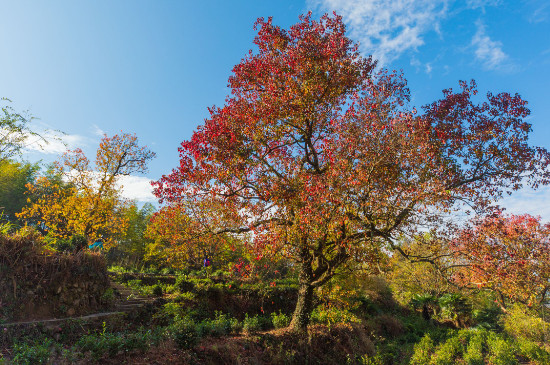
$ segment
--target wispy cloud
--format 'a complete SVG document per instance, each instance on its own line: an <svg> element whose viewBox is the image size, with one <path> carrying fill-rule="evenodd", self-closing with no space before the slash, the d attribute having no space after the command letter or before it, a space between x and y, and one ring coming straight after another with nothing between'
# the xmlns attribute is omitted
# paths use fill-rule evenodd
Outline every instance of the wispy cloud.
<svg viewBox="0 0 550 365"><path fill-rule="evenodd" d="M482 8L482 9L488 6L494 6L498 5L502 1L498 0L467 0L466 3L467 7L473 9Z"/></svg>
<svg viewBox="0 0 550 365"><path fill-rule="evenodd" d="M104 131L95 124L93 124L92 127L94 135L101 137L102 137L107 133Z"/></svg>
<svg viewBox="0 0 550 365"><path fill-rule="evenodd" d="M476 59L482 63L484 67L490 70L509 70L513 67L509 61L509 57L502 49L502 42L492 40L486 33L484 24L479 19L476 23L477 30L472 39L471 44L475 49L475 53Z"/></svg>
<svg viewBox="0 0 550 365"><path fill-rule="evenodd" d="M541 216L544 222L550 222L550 185L536 190L525 188L513 193L512 195L503 199L500 203L501 206L505 207L507 213L520 214L528 213L534 216Z"/></svg>
<svg viewBox="0 0 550 365"><path fill-rule="evenodd" d="M416 49L424 44L423 35L429 31L439 32L439 21L446 17L448 11L447 0L309 0L309 4L328 12L335 11L343 16L344 20L349 27L351 38L359 41L361 50L364 54L371 54L383 65L391 62L399 57L405 52Z"/></svg>
<svg viewBox="0 0 550 365"><path fill-rule="evenodd" d="M45 154L61 154L67 151L67 149L73 149L79 147L84 147L90 143L91 139L77 134L66 134L56 131L48 130L39 134L42 138L35 136L28 136L25 145L25 150L32 152L37 152Z"/></svg>
<svg viewBox="0 0 550 365"><path fill-rule="evenodd" d="M548 12L550 5L546 2L543 3L538 5L529 18L529 21L533 23L539 23L547 21L549 18L549 12Z"/></svg>

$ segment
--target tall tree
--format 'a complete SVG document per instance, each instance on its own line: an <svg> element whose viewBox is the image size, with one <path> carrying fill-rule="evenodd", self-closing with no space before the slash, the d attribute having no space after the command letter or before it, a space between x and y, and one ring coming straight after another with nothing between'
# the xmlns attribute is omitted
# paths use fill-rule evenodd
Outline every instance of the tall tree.
<svg viewBox="0 0 550 365"><path fill-rule="evenodd" d="M205 236L227 234L249 234L257 253L281 252L294 259L299 268L299 295L291 326L298 331L306 331L313 305L314 289L328 282L340 268L353 260L366 261L375 256L364 254L385 247L398 249L395 239L398 235L414 233L420 225L438 222L440 215L459 207L459 202L465 202L479 211L489 210L494 199L521 187L524 180L533 186L548 184L550 155L545 149L528 147L526 140L531 126L522 119L530 113L520 95L488 94L486 103L474 104L475 83L462 83L459 91L445 90L443 98L425 107L422 114L408 106L409 91L402 75L381 70L375 73L375 61L360 56L355 45L347 38L341 17L325 15L317 22L308 13L287 31L261 18L256 23L258 34L254 40L258 52L251 51L234 69L229 79L231 94L222 108L210 108L210 116L179 149L180 165L157 182L155 193L161 200L185 210L196 221L216 221L217 225L196 225L200 230L189 231L188 238L198 240ZM212 209L194 209L199 204Z"/></svg>
<svg viewBox="0 0 550 365"><path fill-rule="evenodd" d="M127 225L127 220L123 215L121 209L125 202L120 195L121 187L118 183L121 176L137 173L143 173L147 171L147 162L156 155L147 148L139 146L136 135L124 134L111 137L103 136L96 154L95 166L93 170L89 160L80 149L65 153L61 162L56 165L57 173L61 175L68 184L63 184L44 177L38 179L36 183L29 185L30 194L36 196L37 200L33 202L22 211L19 217L34 220L45 226L53 237L66 238L76 234L83 235L92 240L103 234L106 239L122 234Z"/></svg>

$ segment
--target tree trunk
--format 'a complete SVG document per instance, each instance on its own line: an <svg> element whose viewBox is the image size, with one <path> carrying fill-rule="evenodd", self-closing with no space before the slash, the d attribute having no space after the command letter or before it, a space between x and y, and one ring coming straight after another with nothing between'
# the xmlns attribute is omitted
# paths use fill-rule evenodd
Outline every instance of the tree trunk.
<svg viewBox="0 0 550 365"><path fill-rule="evenodd" d="M302 254L302 259L301 268L299 276L299 281L300 285L299 289L297 302L290 326L294 331L299 332L306 333L312 311L313 311L313 297L314 287L310 284L313 282L312 259L306 249Z"/></svg>
<svg viewBox="0 0 550 365"><path fill-rule="evenodd" d="M295 310L293 314L292 320L290 326L294 331L298 332L307 333L307 327L309 323L311 314L313 310L313 295L314 289L312 285L306 284L300 284L300 288L298 294L298 298Z"/></svg>

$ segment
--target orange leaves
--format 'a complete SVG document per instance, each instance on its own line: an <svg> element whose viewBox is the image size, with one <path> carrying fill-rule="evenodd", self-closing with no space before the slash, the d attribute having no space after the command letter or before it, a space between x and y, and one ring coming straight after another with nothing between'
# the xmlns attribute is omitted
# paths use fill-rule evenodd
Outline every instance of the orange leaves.
<svg viewBox="0 0 550 365"><path fill-rule="evenodd" d="M57 173L64 177L64 181L54 181L44 177L37 180L33 185L29 186L29 194L35 197L35 201L23 210L19 217L33 220L43 225L50 235L64 238L79 234L94 240L102 234L107 242L124 232L127 226L127 221L120 212L125 203L119 194L120 188L117 184L117 178L122 175L146 171L146 163L154 157L154 153L138 145L136 135L124 134L111 137L104 136L97 151L95 165L95 171L91 169L90 162L80 148L63 154L62 161L56 164Z"/></svg>

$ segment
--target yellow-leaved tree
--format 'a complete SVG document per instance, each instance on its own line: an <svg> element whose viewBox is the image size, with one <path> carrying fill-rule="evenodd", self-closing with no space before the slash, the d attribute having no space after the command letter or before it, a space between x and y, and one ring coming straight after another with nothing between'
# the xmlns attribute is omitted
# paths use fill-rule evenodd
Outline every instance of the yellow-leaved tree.
<svg viewBox="0 0 550 365"><path fill-rule="evenodd" d="M18 216L22 219L34 222L53 238L68 238L75 235L81 235L91 240L102 236L106 243L125 231L128 223L121 211L128 202L120 196L121 186L119 180L121 176L147 172L147 162L156 156L146 147L139 147L137 136L130 134L121 134L111 137L103 136L97 152L94 167L80 148L66 152L55 165L53 174L63 177L60 179L44 176L37 179L34 184L28 184L29 203Z"/></svg>

